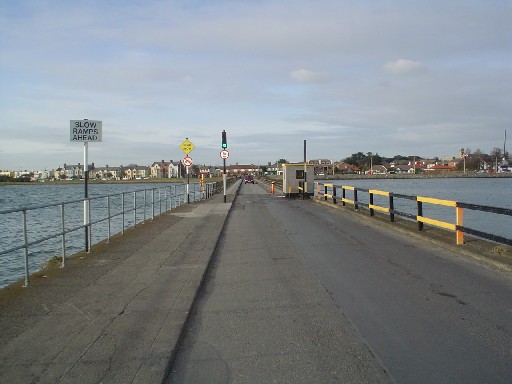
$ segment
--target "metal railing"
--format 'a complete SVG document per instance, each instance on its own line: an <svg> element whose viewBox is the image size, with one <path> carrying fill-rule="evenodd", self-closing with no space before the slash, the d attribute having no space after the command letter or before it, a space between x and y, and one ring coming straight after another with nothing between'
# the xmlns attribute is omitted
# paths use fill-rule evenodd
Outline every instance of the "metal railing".
<svg viewBox="0 0 512 384"><path fill-rule="evenodd" d="M152 188L99 196L65 202L0 211L0 218L5 215L21 213L22 222L21 227L22 237L16 236L12 239L4 239L3 244L18 244L6 249L0 249L0 256L23 250L24 254L24 274L26 287L30 286L30 249L35 246L51 240L60 239L60 251L61 255L56 257L61 263L61 268L66 265L67 250L73 241L75 253L81 248L76 245L80 240L70 241L68 237L83 229L85 233L83 250L92 254L92 245L104 241L110 242L113 235L112 226L116 220L120 221L117 225L118 231L113 234L123 234L126 229L153 219L157 216L188 202L194 202L209 198L222 190L222 182L213 183L191 183L188 196L186 191L185 184L175 184L162 187ZM29 213L44 211L44 218L35 220L38 225L28 225ZM56 252L59 247L51 246L43 253ZM55 209L58 213L46 211ZM87 216L83 207L87 207Z"/></svg>
<svg viewBox="0 0 512 384"><path fill-rule="evenodd" d="M338 186L331 183L317 183L316 196L317 199L326 201L331 200L333 204L337 204L341 202L343 206L350 203L357 211L361 206L369 211L370 216L374 216L376 210L389 216L389 221L395 222L395 214L417 222L419 232L424 229L424 223L434 226L449 230L454 231L456 235L456 244L461 245L465 243L464 238L464 233L495 242L512 246L512 239L492 233L482 231L464 226L464 209L486 212L494 214L512 217L512 209L464 203L450 200L446 200L419 196L413 196L378 190L360 188L352 186ZM451 223L446 221L424 216L423 204L428 204L455 208L455 223ZM406 212L395 209L395 198L410 200L416 202L416 209L412 212ZM379 204L375 203L376 196L380 196L384 197L383 201ZM362 200L358 192L367 193L367 200ZM348 198L347 191L351 191L352 198Z"/></svg>

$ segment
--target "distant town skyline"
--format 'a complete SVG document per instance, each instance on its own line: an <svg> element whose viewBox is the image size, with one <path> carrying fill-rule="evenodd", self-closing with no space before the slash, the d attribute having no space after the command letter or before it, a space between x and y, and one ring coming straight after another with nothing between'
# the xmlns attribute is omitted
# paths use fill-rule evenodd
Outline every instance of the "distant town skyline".
<svg viewBox="0 0 512 384"><path fill-rule="evenodd" d="M344 161L354 154L361 153L365 155L370 153L374 156L378 156L382 158L391 159L397 156L410 157L416 157L419 159L437 159L441 160L446 159L453 159L461 158L461 150L467 150L470 148L458 148L456 152L448 156L424 156L409 154L396 154L389 156L385 156L378 152L364 151L356 151L347 156L340 158L328 158L324 157L320 158L311 158L308 156L307 160L310 161L323 159L332 161L334 163ZM89 165L102 168L108 167L115 168L133 166L145 166L149 167L154 164L162 161L167 162L172 162L177 163L182 161L182 158L176 159L155 159L149 163L143 163L132 161L121 164L117 164L110 162L100 164L94 161L89 158ZM48 168L43 168L5 169L0 167L0 171L32 171L55 170L61 167L79 165L83 165L83 153L82 156L81 161L71 162L63 162ZM252 165L265 166L269 164L274 164L283 159L287 160L292 163L297 162L301 163L304 159L290 159L282 156L275 160L263 162L230 162L228 158L225 164L229 166L240 165ZM222 160L219 159L216 163L194 163L193 166L205 166L222 167ZM490 155L492 151L486 152L482 151L482 154ZM500 150L500 159L502 154L502 149L498 147L493 148ZM471 153L475 153L472 149ZM186 156L182 153L182 157ZM507 149L507 154L509 153Z"/></svg>

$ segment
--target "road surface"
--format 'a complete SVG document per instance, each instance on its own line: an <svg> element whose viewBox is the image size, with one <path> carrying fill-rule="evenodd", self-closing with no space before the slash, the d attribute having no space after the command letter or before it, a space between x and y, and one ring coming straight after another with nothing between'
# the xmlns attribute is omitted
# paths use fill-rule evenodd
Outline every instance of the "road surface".
<svg viewBox="0 0 512 384"><path fill-rule="evenodd" d="M173 367L169 382L192 382L192 372L207 374L222 366L220 377L208 376L214 382L256 382L265 378L281 382L300 382L352 381L414 383L512 383L512 274L488 268L424 241L389 231L369 218L360 218L310 201L290 200L271 195L259 185L244 184L235 202L189 330ZM265 298L265 307L275 311L262 312L260 295L272 295L259 285L246 285L249 271L240 272L239 265L252 265L251 273L262 272L261 279L268 278L267 285L274 287L281 278L282 286L305 287L301 298L299 289L294 291L294 300L307 304L303 314L283 310L282 292L276 288L274 307L270 298ZM349 362L358 358L363 362L356 372L332 374L337 369L349 369ZM302 365L293 364L294 352L286 348L297 344L297 358ZM311 301L318 303L321 315L314 316ZM331 362L329 355L337 356L348 364ZM282 360L280 345L287 351L288 360ZM269 273L265 263L273 263L273 275ZM287 316L291 319L289 325L282 319ZM259 378L255 372L256 368L261 370Z"/></svg>

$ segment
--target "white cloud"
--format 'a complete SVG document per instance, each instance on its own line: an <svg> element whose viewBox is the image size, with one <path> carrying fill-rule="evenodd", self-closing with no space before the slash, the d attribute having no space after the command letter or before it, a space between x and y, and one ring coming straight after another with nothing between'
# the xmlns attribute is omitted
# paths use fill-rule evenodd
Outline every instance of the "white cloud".
<svg viewBox="0 0 512 384"><path fill-rule="evenodd" d="M425 69L423 65L419 62L411 60L405 59L397 59L399 60L391 61L387 62L384 66L385 71L391 74L396 75L408 75L422 73Z"/></svg>
<svg viewBox="0 0 512 384"><path fill-rule="evenodd" d="M325 82L328 79L327 76L321 73L315 72L305 69L294 70L294 71L290 72L290 77L294 80L301 83L305 83L316 84Z"/></svg>

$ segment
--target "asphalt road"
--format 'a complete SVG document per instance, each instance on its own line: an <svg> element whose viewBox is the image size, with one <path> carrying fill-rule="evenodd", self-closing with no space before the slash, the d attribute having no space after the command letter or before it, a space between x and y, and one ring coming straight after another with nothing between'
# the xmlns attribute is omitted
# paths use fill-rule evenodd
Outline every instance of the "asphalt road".
<svg viewBox="0 0 512 384"><path fill-rule="evenodd" d="M374 365L380 366L390 380L400 383L512 383L512 274L488 268L424 241L389 231L370 219L362 219L309 201L291 200L270 196L259 185L242 185L241 193L235 202L234 211L243 210L252 217L253 224L267 225L280 235L283 244L291 245L307 270L301 276L312 276L327 297L339 327L357 339L363 347L357 352L367 357L361 350L370 351ZM219 276L214 273L210 276L196 313L196 323L191 328L176 362L175 373L183 374L192 361L201 359L198 354L207 353L199 347L210 331L202 322L201 317L208 313L208 307L215 298L215 289ZM253 248L258 242L264 245L266 232L255 228L252 234L238 232L238 236L245 236ZM224 233L224 244L234 241L233 234ZM222 263L224 250L220 247L216 263ZM324 348L337 348L336 340ZM289 269L298 268L301 263L288 265ZM215 354L222 356L225 351L216 349ZM232 376L226 375L223 382L229 382ZM226 367L230 367L229 360L222 359ZM232 345L225 343L223 348L230 349ZM240 258L245 250L239 247ZM308 332L315 332L316 323ZM227 229L232 221L230 216ZM317 349L308 351L318 353Z"/></svg>

